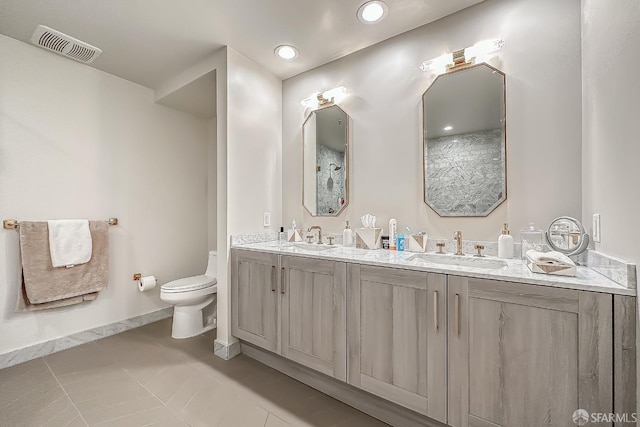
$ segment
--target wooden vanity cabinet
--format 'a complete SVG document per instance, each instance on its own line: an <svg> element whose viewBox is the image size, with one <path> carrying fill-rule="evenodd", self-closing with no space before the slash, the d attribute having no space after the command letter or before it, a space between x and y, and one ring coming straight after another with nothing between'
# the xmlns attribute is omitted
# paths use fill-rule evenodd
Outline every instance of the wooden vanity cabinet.
<svg viewBox="0 0 640 427"><path fill-rule="evenodd" d="M446 276L405 270L350 264L348 268L347 315L347 333L349 369L348 380L349 384L439 421L446 422L447 323L446 318Z"/></svg>
<svg viewBox="0 0 640 427"><path fill-rule="evenodd" d="M289 359L340 380L346 381L347 364L346 321L346 263L336 262L299 257L281 256L281 281L282 313L281 317L282 325L281 355Z"/></svg>
<svg viewBox="0 0 640 427"><path fill-rule="evenodd" d="M278 337L279 309L278 276L279 258L277 254L273 254L253 251L245 251L232 249L231 255L232 334L238 338L270 351L277 352L278 348Z"/></svg>
<svg viewBox="0 0 640 427"><path fill-rule="evenodd" d="M636 412L636 298L610 294L346 263L232 249L232 332L238 338L452 427L525 427L532 426L573 427L572 413L579 408L591 413L632 414ZM622 426L626 423L610 423L601 425Z"/></svg>
<svg viewBox="0 0 640 427"><path fill-rule="evenodd" d="M579 408L591 412L613 413L613 362L612 295L599 293L453 276L448 276L449 331L448 424L454 427L468 427L574 426L572 413Z"/></svg>
<svg viewBox="0 0 640 427"><path fill-rule="evenodd" d="M327 375L346 381L346 267L344 263L298 257L284 256L260 252L232 249L231 254L232 332L237 338L278 354Z"/></svg>

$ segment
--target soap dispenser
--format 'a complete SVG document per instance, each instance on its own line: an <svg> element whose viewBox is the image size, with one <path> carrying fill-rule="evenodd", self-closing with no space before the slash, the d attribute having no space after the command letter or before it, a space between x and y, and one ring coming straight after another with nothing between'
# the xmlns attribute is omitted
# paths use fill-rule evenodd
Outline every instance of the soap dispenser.
<svg viewBox="0 0 640 427"><path fill-rule="evenodd" d="M507 223L504 223L504 227L501 234L498 239L498 257L501 258L508 259L513 258L514 246L514 242L513 238L510 234Z"/></svg>
<svg viewBox="0 0 640 427"><path fill-rule="evenodd" d="M353 232L349 224L349 221L346 221L346 225L344 230L343 233L343 245L347 247L353 246Z"/></svg>

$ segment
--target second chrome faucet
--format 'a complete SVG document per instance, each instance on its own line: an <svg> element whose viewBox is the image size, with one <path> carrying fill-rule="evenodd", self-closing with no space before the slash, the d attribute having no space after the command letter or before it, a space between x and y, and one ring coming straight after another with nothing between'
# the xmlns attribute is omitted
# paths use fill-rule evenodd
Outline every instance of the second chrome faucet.
<svg viewBox="0 0 640 427"><path fill-rule="evenodd" d="M454 234L454 238L456 241L456 250L455 255L464 255L462 248L462 232L457 230Z"/></svg>

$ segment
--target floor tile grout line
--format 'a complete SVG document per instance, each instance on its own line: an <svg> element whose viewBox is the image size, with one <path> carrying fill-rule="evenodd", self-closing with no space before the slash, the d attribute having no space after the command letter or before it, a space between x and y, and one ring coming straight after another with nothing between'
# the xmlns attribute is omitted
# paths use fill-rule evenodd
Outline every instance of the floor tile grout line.
<svg viewBox="0 0 640 427"><path fill-rule="evenodd" d="M137 379L130 374L127 370L123 368L123 369L127 375L128 375L142 387L152 396L161 403L162 406L166 408L169 412L173 414L185 423L190 426L192 425L182 417L181 417L179 413L177 413L170 408L154 393L146 387L146 385L137 380ZM165 371L163 370L167 368L163 368L160 372ZM153 377L154 379L157 375Z"/></svg>
<svg viewBox="0 0 640 427"><path fill-rule="evenodd" d="M80 417L87 427L89 426L89 424L84 417L78 408L69 395L67 391L64 387L60 382L53 370L50 366L49 364L43 356L42 359L45 364L51 373L58 384L65 394L71 404L75 409ZM69 424L68 422L67 425Z"/></svg>
<svg viewBox="0 0 640 427"><path fill-rule="evenodd" d="M40 413L44 411L51 406L60 400L68 397L65 392L65 394L62 395L57 399L49 403L44 407L40 409L39 409L37 413ZM64 393L64 390L63 391Z"/></svg>

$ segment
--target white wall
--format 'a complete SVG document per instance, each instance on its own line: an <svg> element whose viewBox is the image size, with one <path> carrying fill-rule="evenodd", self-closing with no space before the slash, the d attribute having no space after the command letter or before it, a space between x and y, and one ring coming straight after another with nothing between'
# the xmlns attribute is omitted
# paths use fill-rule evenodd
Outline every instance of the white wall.
<svg viewBox="0 0 640 427"><path fill-rule="evenodd" d="M463 230L465 239L496 240L504 222L509 222L514 235L519 240L519 230L532 221L546 227L553 218L562 215L581 216L581 166L580 5L579 0L489 0L473 7L287 80L283 85L283 220L288 226L293 218L306 226L319 223L327 232L341 232L347 219L356 227L364 213L374 213L385 227L391 217L397 218L401 229L408 225L415 230L426 230L434 238L452 238L454 230ZM506 45L490 63L506 73L507 123L508 200L486 218L441 218L424 204L421 162L421 96L435 76L418 69L422 61L473 44L478 41L499 36L505 39ZM350 95L340 105L351 117L350 203L345 213L336 218L313 218L306 213L301 204L302 124L307 113L300 105L300 100L315 92L324 90L345 84Z"/></svg>
<svg viewBox="0 0 640 427"><path fill-rule="evenodd" d="M0 229L0 354L30 345L157 310L166 306L159 300L159 289L140 294L131 278L135 272L158 275L161 284L180 277L203 273L207 260L207 184L207 125L205 121L154 103L154 93L146 88L4 36L0 36L0 201L0 217L22 220L43 220L51 218L74 218L105 219L118 216L121 224L110 229L110 286L92 303L38 313L14 314L13 309L19 287L20 269L17 231Z"/></svg>
<svg viewBox="0 0 640 427"><path fill-rule="evenodd" d="M208 176L207 181L207 204L208 210L207 214L208 230L208 246L209 250L216 250L218 237L217 228L217 166L217 119L214 117L207 121L208 152L207 165Z"/></svg>
<svg viewBox="0 0 640 427"><path fill-rule="evenodd" d="M637 80L640 67L640 2L632 1L582 0L583 126L583 213L585 225L591 230L591 218L594 213L601 213L602 242L595 245L597 250L640 264L640 229L638 225L638 213L640 209L640 169L637 164L640 159L640 120L640 85Z"/></svg>
<svg viewBox="0 0 640 427"><path fill-rule="evenodd" d="M281 155L282 145L282 80L228 46L227 51L226 124L226 148L218 140L218 161L219 193L226 194L226 201L222 203L218 197L219 226L218 231L218 247L220 256L226 246L228 252L229 239L231 235L263 231L277 231L281 223L282 189ZM217 341L225 346L233 341L230 330L230 294L227 270L218 275L218 320ZM271 227L263 227L263 212L271 212ZM221 173L226 174L226 187L223 193L220 187ZM224 208L226 217L225 231L220 225ZM220 127L220 108L218 108L218 127Z"/></svg>

